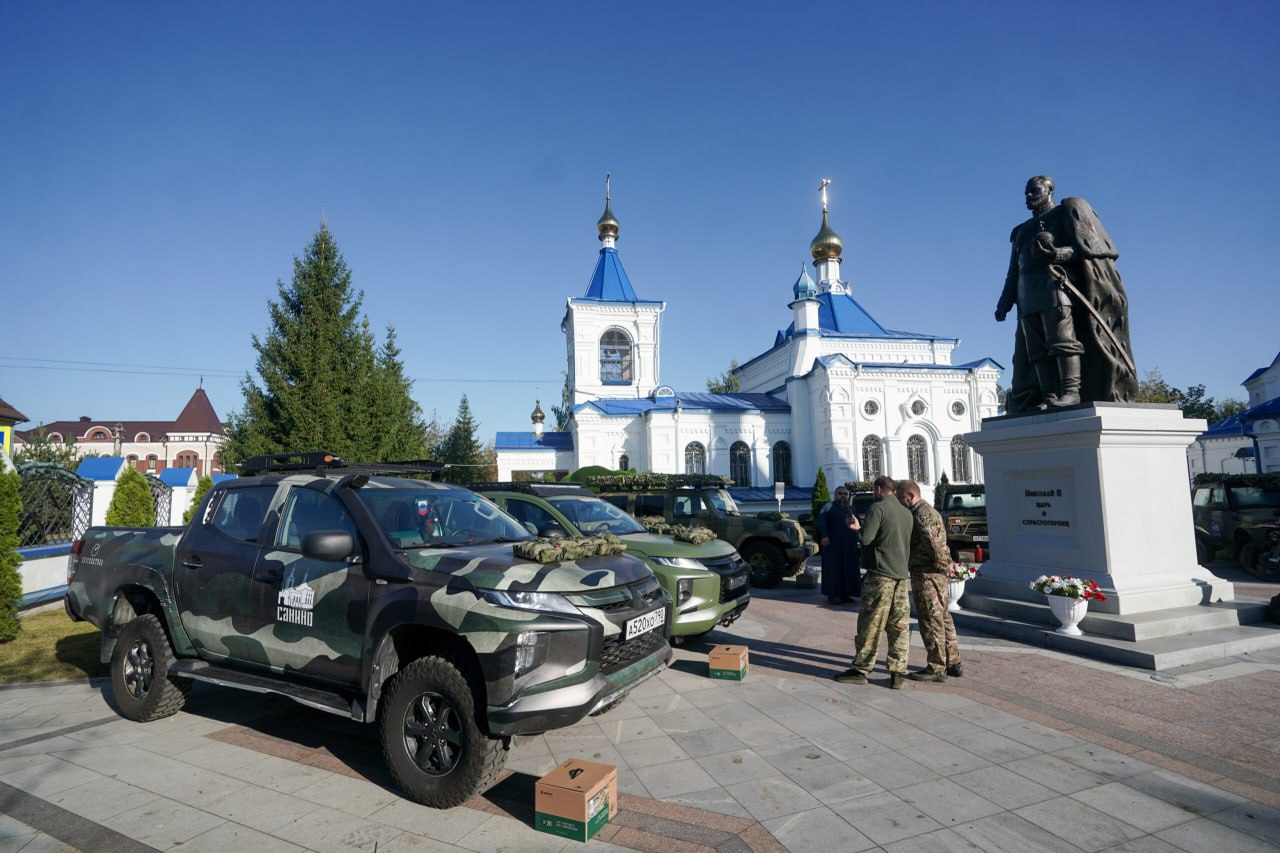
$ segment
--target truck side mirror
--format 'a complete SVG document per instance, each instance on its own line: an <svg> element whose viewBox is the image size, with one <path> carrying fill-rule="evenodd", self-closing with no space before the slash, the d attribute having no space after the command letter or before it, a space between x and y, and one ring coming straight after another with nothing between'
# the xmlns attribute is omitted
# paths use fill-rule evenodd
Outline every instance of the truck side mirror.
<svg viewBox="0 0 1280 853"><path fill-rule="evenodd" d="M539 531L539 535L546 538L563 538L567 536L567 532L561 526L554 524L548 524Z"/></svg>
<svg viewBox="0 0 1280 853"><path fill-rule="evenodd" d="M301 543L301 550L304 557L327 562L341 562L351 556L355 548L354 540L351 534L343 531L335 530L322 530L305 534Z"/></svg>
<svg viewBox="0 0 1280 853"><path fill-rule="evenodd" d="M528 532L536 536L540 533L539 532L536 526L533 522L528 521L524 521L523 525Z"/></svg>

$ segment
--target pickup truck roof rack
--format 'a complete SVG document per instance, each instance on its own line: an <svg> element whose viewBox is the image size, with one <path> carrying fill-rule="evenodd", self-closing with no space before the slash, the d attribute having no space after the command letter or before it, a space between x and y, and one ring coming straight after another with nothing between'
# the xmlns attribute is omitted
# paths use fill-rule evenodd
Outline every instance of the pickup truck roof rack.
<svg viewBox="0 0 1280 853"><path fill-rule="evenodd" d="M331 453L319 451L274 454L251 457L240 462L238 466L242 476L283 473L312 472L322 476L337 472L366 474L370 476L427 476L430 480L447 468L447 464L429 460L412 460L375 463L349 462Z"/></svg>
<svg viewBox="0 0 1280 853"><path fill-rule="evenodd" d="M483 482L471 483L466 487L474 491L480 492L489 491L508 491L534 495L543 497L555 495L587 495L594 496L594 492L582 484L571 482L558 483L554 482L540 482L524 481L522 482Z"/></svg>
<svg viewBox="0 0 1280 853"><path fill-rule="evenodd" d="M641 491L683 488L725 488L732 485L732 481L725 476L698 474L672 474L649 473L634 475L606 475L587 477L586 484L592 488L604 491Z"/></svg>

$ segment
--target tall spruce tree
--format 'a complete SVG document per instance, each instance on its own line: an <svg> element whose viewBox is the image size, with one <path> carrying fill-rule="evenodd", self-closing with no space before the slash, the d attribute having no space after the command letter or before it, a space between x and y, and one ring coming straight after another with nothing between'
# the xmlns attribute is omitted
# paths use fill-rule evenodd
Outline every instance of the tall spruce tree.
<svg viewBox="0 0 1280 853"><path fill-rule="evenodd" d="M421 409L410 395L412 383L405 375L393 329L389 326L384 344L377 346L367 319L360 314L364 292L352 290L351 273L331 233L324 224L299 259L295 257L292 283L277 282L279 301L268 301L270 326L265 338L253 337L260 383L249 373L240 384L245 397L244 409L229 418L228 441L221 454L227 466L252 455L325 449L348 459L374 462L421 458L427 449Z"/></svg>
<svg viewBox="0 0 1280 853"><path fill-rule="evenodd" d="M486 464L483 454L483 450L476 436L478 426L472 416L467 396L462 394L457 415L444 440L437 460L454 466L445 472L444 479L448 482L464 484L479 480L482 472L480 467Z"/></svg>
<svg viewBox="0 0 1280 853"><path fill-rule="evenodd" d="M20 476L14 471L0 470L0 643L12 640L20 630L21 623L17 615L21 604L22 584L19 569L21 558L18 552L22 505L20 498Z"/></svg>

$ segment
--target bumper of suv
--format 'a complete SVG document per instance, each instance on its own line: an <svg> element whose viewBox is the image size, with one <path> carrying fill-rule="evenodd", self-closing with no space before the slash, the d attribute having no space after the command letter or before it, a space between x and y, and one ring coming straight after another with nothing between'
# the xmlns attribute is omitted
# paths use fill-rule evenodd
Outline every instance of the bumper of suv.
<svg viewBox="0 0 1280 853"><path fill-rule="evenodd" d="M802 564L818 552L818 547L816 543L811 542L807 542L799 546L790 547L785 551L789 564Z"/></svg>
<svg viewBox="0 0 1280 853"><path fill-rule="evenodd" d="M678 613L671 632L673 636L692 636L706 633L720 624L728 624L746 607L750 600L749 588L743 588L741 596L721 602L709 602L689 612Z"/></svg>
<svg viewBox="0 0 1280 853"><path fill-rule="evenodd" d="M629 666L607 675L598 674L586 681L544 692L519 695L504 707L487 706L488 733L497 736L539 733L572 725L596 710L624 696L637 686L665 669L672 655L670 645L663 642L660 648Z"/></svg>

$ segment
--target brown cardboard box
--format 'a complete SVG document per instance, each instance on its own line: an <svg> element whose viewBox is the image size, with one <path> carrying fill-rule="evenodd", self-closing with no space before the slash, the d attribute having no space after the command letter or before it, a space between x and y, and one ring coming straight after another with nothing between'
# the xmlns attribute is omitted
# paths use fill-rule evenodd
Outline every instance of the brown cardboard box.
<svg viewBox="0 0 1280 853"><path fill-rule="evenodd" d="M586 841L596 834L601 827L616 816L618 799L616 766L590 762L578 759L568 759L538 781L536 785L535 804L535 826L537 830L580 841Z"/></svg>
<svg viewBox="0 0 1280 853"><path fill-rule="evenodd" d="M708 655L708 673L710 678L725 680L743 680L746 676L749 666L748 647L740 645L720 645L714 647Z"/></svg>

